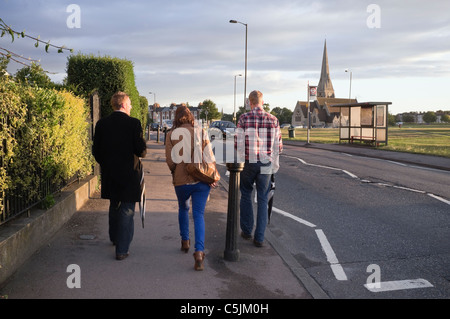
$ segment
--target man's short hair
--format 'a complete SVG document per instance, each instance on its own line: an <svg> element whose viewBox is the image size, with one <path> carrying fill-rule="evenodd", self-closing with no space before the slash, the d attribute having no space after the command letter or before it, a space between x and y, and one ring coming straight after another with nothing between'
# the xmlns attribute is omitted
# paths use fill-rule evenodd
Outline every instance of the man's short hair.
<svg viewBox="0 0 450 319"><path fill-rule="evenodd" d="M259 104L260 100L261 102L263 98L263 94L259 91L255 90L249 94L249 100L252 105L256 105Z"/></svg>
<svg viewBox="0 0 450 319"><path fill-rule="evenodd" d="M124 102L125 104L126 99L130 97L125 93L119 91L112 96L111 101L111 105L114 110L119 110L121 107Z"/></svg>

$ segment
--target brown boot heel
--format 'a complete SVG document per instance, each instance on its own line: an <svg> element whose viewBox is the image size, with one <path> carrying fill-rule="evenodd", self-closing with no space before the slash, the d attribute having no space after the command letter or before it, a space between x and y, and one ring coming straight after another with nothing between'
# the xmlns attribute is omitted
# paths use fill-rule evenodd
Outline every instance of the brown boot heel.
<svg viewBox="0 0 450 319"><path fill-rule="evenodd" d="M190 246L190 240L182 240L181 243L181 251L184 251L186 254L189 250Z"/></svg>
<svg viewBox="0 0 450 319"><path fill-rule="evenodd" d="M194 269L197 271L201 271L204 269L204 265L203 263L205 256L204 252L200 251L196 251L193 255L195 260Z"/></svg>

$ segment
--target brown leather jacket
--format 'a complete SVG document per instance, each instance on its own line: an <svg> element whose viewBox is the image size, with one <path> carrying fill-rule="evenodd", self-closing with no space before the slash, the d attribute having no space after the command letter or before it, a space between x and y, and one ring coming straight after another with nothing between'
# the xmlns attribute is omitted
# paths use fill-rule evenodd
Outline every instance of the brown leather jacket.
<svg viewBox="0 0 450 319"><path fill-rule="evenodd" d="M177 186L199 182L188 175L186 168L187 156L191 161L191 158L189 154L182 152L190 146L191 151L190 154L193 154L194 150L194 127L189 124L184 124L177 129L173 129L168 132L166 138L165 152L166 156L166 162L172 174L173 180L173 185ZM205 150L205 146L209 143L206 132L202 130L203 135L204 137L202 145L203 150ZM181 142L183 144L176 145ZM174 158L171 156L174 155Z"/></svg>

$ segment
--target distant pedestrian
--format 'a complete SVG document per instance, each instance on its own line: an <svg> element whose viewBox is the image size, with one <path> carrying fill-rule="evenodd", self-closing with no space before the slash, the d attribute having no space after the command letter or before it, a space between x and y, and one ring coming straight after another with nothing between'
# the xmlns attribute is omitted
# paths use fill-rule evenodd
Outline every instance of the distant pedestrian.
<svg viewBox="0 0 450 319"><path fill-rule="evenodd" d="M187 253L190 248L189 225L189 213L190 205L189 200L192 199L192 213L194 222L195 234L195 250L194 257L195 261L194 266L194 270L204 270L203 262L205 257L204 251L205 245L205 227L204 214L205 208L210 191L212 185L196 180L186 172L186 167L187 163L191 162L194 151L194 138L196 133L202 135L202 148L204 152L209 152L207 155L214 159L207 133L200 127L194 127L194 123L195 119L189 109L185 106L180 106L176 111L172 129L168 132L166 146L166 161L169 168L172 173L173 183L178 201L178 214L181 242L181 250Z"/></svg>
<svg viewBox="0 0 450 319"><path fill-rule="evenodd" d="M111 104L114 112L108 116L99 120L96 124L93 147L93 155L101 167L101 197L110 200L109 213L109 237L115 246L116 260L122 260L129 256L129 249L134 233L134 218L135 204L141 200L141 187L142 165L140 158L146 156L146 143L143 137L143 130L139 120L130 116L132 106L129 96L122 92L116 92L111 99Z"/></svg>
<svg viewBox="0 0 450 319"><path fill-rule="evenodd" d="M262 247L263 245L265 231L268 220L268 207L269 193L271 189L271 176L278 170L279 164L279 155L283 148L280 128L278 118L263 110L263 94L259 91L252 91L249 95L249 99L251 111L240 116L237 127L236 134L237 132L236 144L238 155L243 159L245 156L245 163L244 168L240 175L240 189L241 193L240 210L240 216L241 236L246 239L251 239L254 226L254 218L252 201L251 197L254 183L256 184L257 198L257 216L253 242L256 247Z"/></svg>

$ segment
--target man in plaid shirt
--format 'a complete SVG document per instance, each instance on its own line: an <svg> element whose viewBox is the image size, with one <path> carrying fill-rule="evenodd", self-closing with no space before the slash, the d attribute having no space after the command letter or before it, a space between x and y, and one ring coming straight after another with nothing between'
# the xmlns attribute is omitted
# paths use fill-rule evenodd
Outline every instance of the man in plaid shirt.
<svg viewBox="0 0 450 319"><path fill-rule="evenodd" d="M240 211L240 216L241 236L246 239L251 239L254 223L253 208L251 198L254 183L256 184L257 196L257 217L253 243L257 247L262 247L264 239L264 235L268 219L268 197L271 186L271 175L277 171L279 166L279 155L283 148L280 128L278 118L263 110L263 94L258 91L252 91L249 96L251 111L242 115L239 119L236 131L236 145L238 156L241 160L245 160L244 168L240 175L240 188L241 192Z"/></svg>

